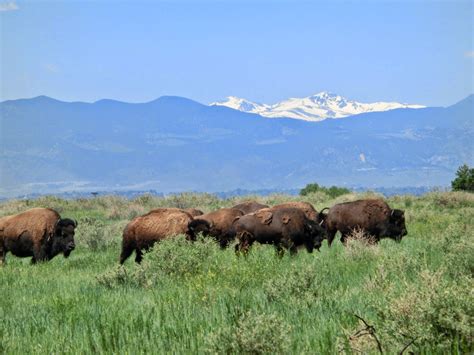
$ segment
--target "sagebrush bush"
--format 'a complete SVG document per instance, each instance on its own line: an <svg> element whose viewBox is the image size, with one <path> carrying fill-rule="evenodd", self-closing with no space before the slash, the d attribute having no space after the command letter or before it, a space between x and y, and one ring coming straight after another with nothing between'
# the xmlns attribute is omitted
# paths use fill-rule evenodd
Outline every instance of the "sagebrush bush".
<svg viewBox="0 0 474 355"><path fill-rule="evenodd" d="M149 279L159 278L162 275L166 275L182 277L188 277L217 267L215 255L219 252L217 244L213 240L206 238L200 238L195 242L190 242L183 236L172 237L155 244L152 250L146 254L142 269Z"/></svg>
<svg viewBox="0 0 474 355"><path fill-rule="evenodd" d="M344 251L347 256L352 259L363 259L372 258L376 257L380 255L379 251L380 251L375 237L368 234L362 229L354 229L347 238L345 247Z"/></svg>
<svg viewBox="0 0 474 355"><path fill-rule="evenodd" d="M282 274L278 274L275 278L271 279L264 284L264 290L267 297L270 302L279 301L286 299L295 304L302 303L310 303L321 294L320 283L321 280L320 275L321 270L317 270L312 266L308 265L308 266L294 270L290 270Z"/></svg>
<svg viewBox="0 0 474 355"><path fill-rule="evenodd" d="M207 349L209 353L224 354L236 353L243 354L285 354L289 352L291 336L291 326L278 316L274 314L261 314L250 311L245 313L231 326L220 328L216 331L208 335L206 339Z"/></svg>
<svg viewBox="0 0 474 355"><path fill-rule="evenodd" d="M194 242L187 241L184 236L178 236L172 238L166 239L155 244L151 250L145 254L144 259L132 272L126 273L122 268L110 270L100 276L99 283L106 285L119 285L123 284L138 285L145 287L152 287L157 285L161 279L168 277L184 279L195 276L200 273L205 273L209 271L213 271L217 272L218 268L215 255L219 252L217 244L213 240L201 238Z"/></svg>
<svg viewBox="0 0 474 355"><path fill-rule="evenodd" d="M127 286L136 285L140 284L137 278L137 274L136 270L132 271L128 271L128 270L121 266L116 267L111 269L96 276L96 279L99 284L108 288L114 288L118 286Z"/></svg>
<svg viewBox="0 0 474 355"><path fill-rule="evenodd" d="M474 299L472 289L472 278L466 277L461 277L454 282L443 279L443 269L436 272L424 270L419 273L418 283L407 282L401 290L394 285L384 290L383 297L375 305L378 315L378 331L382 336L383 342L388 349L402 349L410 340L414 340L413 348L421 350L430 348L436 349L440 352L448 352L452 350L453 344L457 344L459 353L467 351L472 344L473 339L472 326L474 319Z"/></svg>

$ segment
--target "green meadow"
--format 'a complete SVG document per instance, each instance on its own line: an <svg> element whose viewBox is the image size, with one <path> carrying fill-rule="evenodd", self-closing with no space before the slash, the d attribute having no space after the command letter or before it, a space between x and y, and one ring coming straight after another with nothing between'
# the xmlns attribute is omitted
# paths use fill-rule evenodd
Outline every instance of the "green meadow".
<svg viewBox="0 0 474 355"><path fill-rule="evenodd" d="M474 330L474 194L458 192L434 192L423 196L396 196L386 199L391 207L405 210L408 234L400 243L387 239L376 245L369 244L355 233L345 248L337 239L330 249L324 241L321 251L310 254L303 250L293 257L287 254L280 259L271 246L255 245L247 257L236 257L233 247L223 251L213 241L203 239L193 244L179 237L157 244L153 250L145 255L142 265L136 265L132 256L122 268L118 264L122 229L130 219L157 207L193 207L208 211L237 204L244 198L221 199L205 194L186 194L163 198L144 196L131 200L113 196L70 200L48 197L28 201L12 200L0 204L0 216L16 213L36 206L55 208L63 217L77 218L76 249L67 260L59 255L50 262L31 265L29 258L20 259L8 253L5 267L0 267L0 354L105 353L125 354L148 353L162 354L173 353L262 354L381 353L472 353ZM291 200L311 201L318 210L336 203L368 197L375 194L347 194L333 198L321 191L302 197L278 195L266 197L247 196L269 205Z"/></svg>

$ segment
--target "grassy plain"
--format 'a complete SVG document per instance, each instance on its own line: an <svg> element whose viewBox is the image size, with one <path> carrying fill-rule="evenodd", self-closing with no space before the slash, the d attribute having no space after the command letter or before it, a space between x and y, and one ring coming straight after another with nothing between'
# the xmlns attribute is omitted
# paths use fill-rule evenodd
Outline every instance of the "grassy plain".
<svg viewBox="0 0 474 355"><path fill-rule="evenodd" d="M345 249L338 241L331 249L324 243L320 253L307 254L303 249L294 258L287 255L280 259L270 246L255 246L247 258L234 256L233 247L222 252L211 240L191 244L180 238L161 243L146 255L142 266L135 265L131 257L122 269L118 265L122 229L130 219L156 207L195 207L207 211L232 205L244 199L222 200L210 195L187 194L164 198L145 196L132 200L109 196L86 199L66 200L50 197L27 201L8 201L0 204L0 217L38 206L55 208L64 217L76 218L79 223L76 236L78 247L67 260L60 256L47 263L30 265L29 260L7 255L7 264L0 269L0 353L15 354L38 353L157 353L359 353L399 353L403 350L418 353L467 353L473 351L474 296L473 291L474 261L474 195L467 193L435 193L420 197L398 196L387 199L391 207L406 210L408 234L400 244L385 239L376 247L354 238ZM349 194L333 199L323 193L306 195L303 200L313 203L318 210L336 203L366 197L372 194ZM255 197L258 201L271 204L303 198L277 195L268 197ZM368 328L356 315L374 327Z"/></svg>

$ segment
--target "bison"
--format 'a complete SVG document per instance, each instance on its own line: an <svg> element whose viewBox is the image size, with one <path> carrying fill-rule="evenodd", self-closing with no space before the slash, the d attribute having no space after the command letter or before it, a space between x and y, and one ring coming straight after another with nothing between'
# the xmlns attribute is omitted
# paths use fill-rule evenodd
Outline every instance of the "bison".
<svg viewBox="0 0 474 355"><path fill-rule="evenodd" d="M244 214L255 212L263 208L267 208L270 206L262 204L255 201L248 201L236 205L230 208L232 208L238 210L239 210Z"/></svg>
<svg viewBox="0 0 474 355"><path fill-rule="evenodd" d="M66 259L75 248L74 236L77 225L76 221L66 218L62 219L57 211L47 208L34 208L15 215L4 217L0 219L0 264L4 263L8 252L19 257L32 257L32 263L39 261L46 261L50 260L62 252Z"/></svg>
<svg viewBox="0 0 474 355"><path fill-rule="evenodd" d="M194 232L188 228L188 223L194 219L188 212L177 208L159 208L151 211L144 215L135 218L127 224L123 231L122 244L122 249L120 257L120 264L123 264L131 254L135 251L136 255L135 260L138 264L142 261L143 255L143 250L147 250L153 246L158 241L181 234L184 234L188 240L195 240ZM206 227L205 223L202 227Z"/></svg>
<svg viewBox="0 0 474 355"><path fill-rule="evenodd" d="M295 254L298 247L304 245L308 252L312 252L314 248L319 249L325 236L325 230L317 223L306 216L304 212L297 208L269 208L267 209L262 209L254 213L248 214L241 217L235 221L234 226L235 231L238 242L236 246L236 252L242 252L247 253L249 249L254 242L258 242L262 244L270 244L274 245L279 255L282 255L285 248L289 250L291 254Z"/></svg>
<svg viewBox="0 0 474 355"><path fill-rule="evenodd" d="M366 199L350 202L337 204L330 208L324 221L324 225L327 231L328 237L328 244L330 247L338 230L341 234L341 242L344 244L348 236L354 229L360 229L374 237L377 243L382 237L390 237L400 243L403 236L407 235L407 231L405 223L404 211L390 208L387 203L379 199Z"/></svg>
<svg viewBox="0 0 474 355"><path fill-rule="evenodd" d="M318 213L317 211L311 203L305 202L300 202L294 201L296 202L288 202L280 204L273 206L273 208L297 208L303 211L307 217L307 218L321 224L325 216L321 213Z"/></svg>
<svg viewBox="0 0 474 355"><path fill-rule="evenodd" d="M189 229L195 233L202 232L204 236L210 236L216 239L222 248L224 248L234 239L235 235L232 225L235 219L245 214L241 211L233 208L223 208L218 210L195 217L194 220L189 223Z"/></svg>

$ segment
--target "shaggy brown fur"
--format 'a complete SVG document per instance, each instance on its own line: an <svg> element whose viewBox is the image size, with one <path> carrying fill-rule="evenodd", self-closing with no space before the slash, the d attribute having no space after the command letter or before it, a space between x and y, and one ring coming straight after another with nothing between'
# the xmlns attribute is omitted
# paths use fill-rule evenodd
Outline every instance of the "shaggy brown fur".
<svg viewBox="0 0 474 355"><path fill-rule="evenodd" d="M246 214L254 212L259 210L263 208L267 208L270 206L263 204L259 203L255 201L248 201L241 203L234 206L231 208L236 209L242 211L243 214Z"/></svg>
<svg viewBox="0 0 474 355"><path fill-rule="evenodd" d="M289 249L292 254L297 252L297 247L301 245L305 246L309 253L315 248L319 249L325 236L325 231L315 221L308 219L303 211L298 208L278 208L266 208L250 214L244 215L234 222L234 227L237 239L239 243L236 246L236 252L243 251L245 254L254 242L258 242L262 244L273 244L280 256L284 249Z"/></svg>
<svg viewBox="0 0 474 355"><path fill-rule="evenodd" d="M321 222L320 216L319 215L317 211L311 203L305 202L287 202L285 203L284 203L273 206L273 208L297 208L303 211L308 219L312 220L318 223Z"/></svg>
<svg viewBox="0 0 474 355"><path fill-rule="evenodd" d="M142 259L142 251L150 248L157 241L182 234L186 235L188 239L194 239L193 233L189 231L188 225L193 219L190 214L180 209L174 208L159 208L153 210L146 214L135 218L127 224L123 232L122 249L120 257L120 263L123 264L128 257L135 251L136 255L135 262L140 263Z"/></svg>
<svg viewBox="0 0 474 355"><path fill-rule="evenodd" d="M198 209L192 208L188 208L183 210L188 213L192 216L194 217L199 216L204 214L204 212Z"/></svg>
<svg viewBox="0 0 474 355"><path fill-rule="evenodd" d="M348 236L354 229L361 229L370 235L374 236L377 242L383 236L392 238L398 241L407 234L404 216L404 211L391 209L385 201L378 199L368 199L351 202L337 204L330 208L324 222L328 235L328 245L331 245L337 231L341 232L341 242L345 243Z"/></svg>
<svg viewBox="0 0 474 355"><path fill-rule="evenodd" d="M74 230L77 225L77 223L69 219L61 219L59 214L54 210L46 208L34 208L15 215L0 218L0 263L4 263L6 255L9 251L13 254L20 257L27 257L32 256L32 262L50 260L59 253L63 253L66 258L75 247L74 238Z"/></svg>
<svg viewBox="0 0 474 355"><path fill-rule="evenodd" d="M200 228L200 231L206 236L210 236L214 238L218 241L222 248L226 247L234 238L235 236L232 225L235 219L245 214L241 211L233 208L223 208L218 210L195 217L193 221L189 224L189 228L194 231ZM203 227L204 222L208 224L208 228Z"/></svg>

